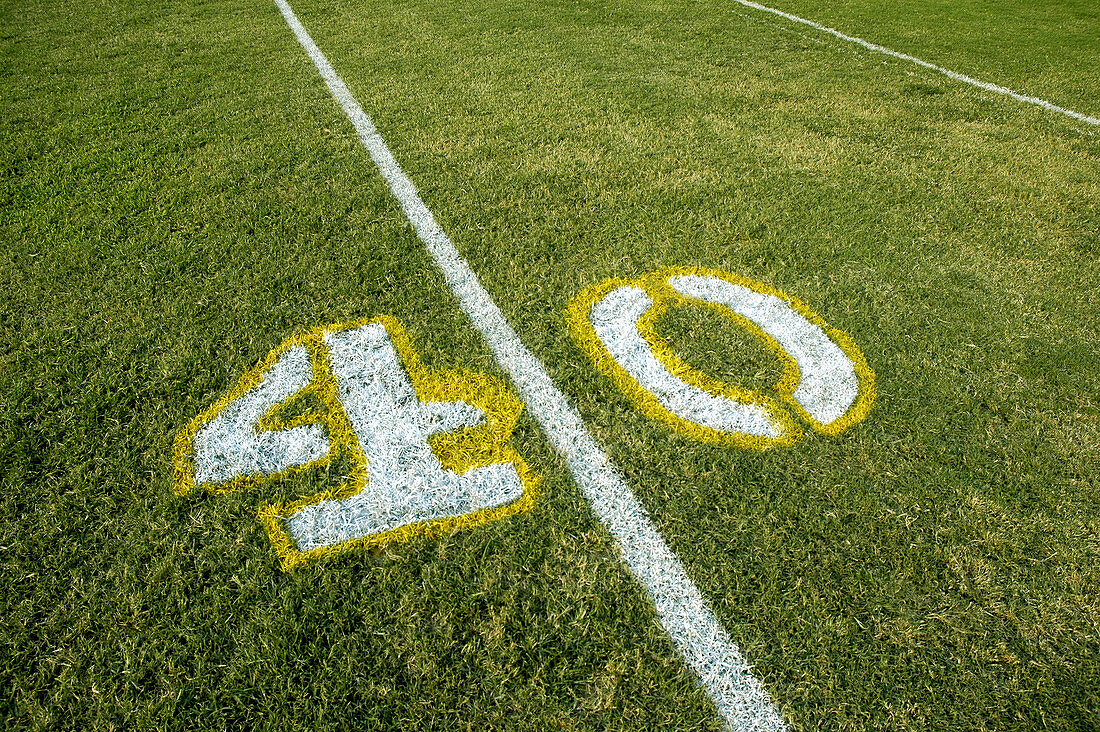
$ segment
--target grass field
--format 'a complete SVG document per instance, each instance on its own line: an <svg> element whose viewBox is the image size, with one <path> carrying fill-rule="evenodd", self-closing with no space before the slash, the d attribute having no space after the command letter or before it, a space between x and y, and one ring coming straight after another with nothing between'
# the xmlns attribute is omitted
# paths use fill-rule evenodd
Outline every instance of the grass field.
<svg viewBox="0 0 1100 732"><path fill-rule="evenodd" d="M295 1L294 8L516 331L579 411L707 599L792 729L1100 729L1100 128L990 93L732 2ZM402 323L429 369L467 369L509 380L457 302L301 46L270 0L159 2L5 0L0 8L0 335L0 719L6 729L720 729L722 722L545 433L525 412L510 443L542 479L534 509L496 521L283 570L257 513L264 502L301 498L342 477L343 464L225 495L174 492L174 436L284 340L319 326L388 314ZM693 265L762 281L801 300L858 344L875 373L878 398L865 420L834 438L811 432L795 445L759 451L694 440L646 417L570 337L565 308L578 293L602 281ZM786 2L778 8L961 73L1100 117L1100 7L1089 1ZM781 361L728 319L692 307L673 309L657 324L682 359L715 378L763 391L780 379Z"/></svg>

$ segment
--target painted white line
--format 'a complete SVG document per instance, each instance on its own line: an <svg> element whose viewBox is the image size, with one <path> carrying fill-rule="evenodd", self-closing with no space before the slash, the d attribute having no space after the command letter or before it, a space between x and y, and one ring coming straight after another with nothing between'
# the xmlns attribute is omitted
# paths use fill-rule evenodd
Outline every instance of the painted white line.
<svg viewBox="0 0 1100 732"><path fill-rule="evenodd" d="M366 114L299 21L286 0L275 0L281 13L358 132L360 138L417 233L442 272L464 311L483 335L504 370L509 373L532 414L567 461L574 478L592 505L593 511L617 541L625 563L648 591L661 623L688 664L698 676L725 722L733 730L783 730L787 727L766 692L684 568L659 533L651 518L584 425L581 416L554 384L543 366L522 342L427 207Z"/></svg>
<svg viewBox="0 0 1100 732"><path fill-rule="evenodd" d="M1039 98L1019 93L1008 88L979 80L969 76L955 72L923 60L841 32L807 19L748 0L733 0L741 5L778 16L810 27L845 41L856 44L867 49L909 62L937 72L955 80L1026 103L1033 104L1053 112L1059 113L1091 125L1100 125L1100 119L1093 117L1059 106Z"/></svg>

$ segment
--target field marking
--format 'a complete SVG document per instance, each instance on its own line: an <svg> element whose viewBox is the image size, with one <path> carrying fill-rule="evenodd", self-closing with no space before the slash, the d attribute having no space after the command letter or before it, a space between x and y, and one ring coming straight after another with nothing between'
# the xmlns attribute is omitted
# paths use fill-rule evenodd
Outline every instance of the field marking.
<svg viewBox="0 0 1100 732"><path fill-rule="evenodd" d="M539 480L509 442L523 406L508 386L497 377L461 370L430 370L424 366L407 332L394 317L381 317L324 327L313 332L321 367L333 381L342 420L351 439L345 446L354 467L345 485L286 505L267 505L260 513L286 570L304 562L362 548L370 548L497 520L533 508Z"/></svg>
<svg viewBox="0 0 1100 732"><path fill-rule="evenodd" d="M618 543L625 563L647 590L661 623L687 664L697 675L725 723L733 730L784 730L787 726L740 652L639 501L587 429L579 413L555 385L539 360L527 349L432 214L367 115L309 35L286 0L274 2L356 130L362 142L469 318L482 334L504 370L510 375L535 419L540 423L554 447L564 456L578 486L583 490L595 513Z"/></svg>
<svg viewBox="0 0 1100 732"><path fill-rule="evenodd" d="M313 378L313 366L306 348L296 344L284 352L264 374L260 383L229 403L200 428L194 436L192 461L195 485L226 483L251 475L275 475L319 461L330 454L330 442L325 430L319 424L304 424L277 430L262 430L255 429L271 409L306 388Z"/></svg>
<svg viewBox="0 0 1100 732"><path fill-rule="evenodd" d="M835 436L866 417L875 399L875 377L860 349L846 332L829 326L820 315L800 301L767 284L727 272L699 267L675 267L658 270L632 280L612 278L583 289L566 307L571 335L594 363L647 416L693 439L757 450L796 443L804 434L787 408L819 432ZM774 396L719 380L696 369L679 356L658 331L657 324L672 307L700 306L727 318L760 340L784 365L783 376L772 388Z"/></svg>
<svg viewBox="0 0 1100 732"><path fill-rule="evenodd" d="M1091 125L1100 125L1100 118L1089 116L1054 104L1043 99L1023 94L1002 86L979 80L934 64L904 53L898 52L858 37L850 36L832 28L798 16L748 0L732 0L746 7L773 14L791 21L805 25L845 41L856 44L867 49L918 65L927 69L935 71L952 79L966 83L985 90L1003 95L1019 101L1035 105L1051 111L1059 113Z"/></svg>
<svg viewBox="0 0 1100 732"><path fill-rule="evenodd" d="M340 485L290 503L263 504L258 514L285 570L352 550L369 549L497 520L534 507L539 479L509 442L523 406L510 387L498 377L464 370L431 370L424 365L407 332L397 320L386 315L319 327L285 340L239 380L236 386L176 434L174 453L177 493L184 496L197 489L220 495L273 482L346 459L351 468ZM287 414L287 404L307 395L310 402Z"/></svg>

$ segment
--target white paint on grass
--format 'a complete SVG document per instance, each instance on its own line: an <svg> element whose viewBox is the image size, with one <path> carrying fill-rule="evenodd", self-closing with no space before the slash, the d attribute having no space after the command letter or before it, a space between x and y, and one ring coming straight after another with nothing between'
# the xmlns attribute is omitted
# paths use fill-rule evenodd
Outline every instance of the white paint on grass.
<svg viewBox="0 0 1100 732"><path fill-rule="evenodd" d="M976 79L950 70L907 54L898 52L858 37L850 36L832 28L798 16L748 0L733 0L741 5L778 16L828 34L847 42L853 43L869 50L912 63L946 76L954 80L966 83L984 90L1006 96L1018 101L1035 105L1050 111L1062 114L1090 125L1100 125L1100 119L1059 106L1037 97L1022 94L1005 87Z"/></svg>
<svg viewBox="0 0 1100 732"><path fill-rule="evenodd" d="M669 278L668 284L684 296L727 307L752 322L774 339L785 352L793 358L799 369L800 381L792 396L807 413L821 424L828 425L846 414L859 396L859 382L853 363L837 344L832 341L822 328L812 323L776 295L760 293L718 277L694 275L680 275Z"/></svg>
<svg viewBox="0 0 1100 732"><path fill-rule="evenodd" d="M525 347L467 263L434 218L371 121L308 34L286 0L275 0L282 14L357 131L360 138L463 308L518 388L532 415L539 421L555 448L563 454L579 487L583 490L596 514L618 543L626 564L645 587L656 608L661 623L688 664L698 676L727 725L734 730L781 730L787 728L765 691L676 556L663 539L653 521L589 432L579 414L558 389L538 359Z"/></svg>
<svg viewBox="0 0 1100 732"><path fill-rule="evenodd" d="M328 454L330 448L326 430L318 425L306 425L278 431L261 431L256 427L264 414L308 385L312 379L313 372L309 354L303 346L295 346L284 352L257 385L227 405L197 433L194 439L194 472L196 485L225 482L238 477L273 474L323 458Z"/></svg>
<svg viewBox="0 0 1100 732"><path fill-rule="evenodd" d="M418 397L383 324L371 323L357 328L324 334L339 396L367 462L367 482L357 494L341 500L326 500L304 507L287 519L286 525L300 552L330 546L422 521L465 515L480 510L504 505L520 498L525 487L513 463L503 462L472 469L460 475L445 469L427 442L429 436L483 424L483 410L461 401L423 403Z"/></svg>
<svg viewBox="0 0 1100 732"><path fill-rule="evenodd" d="M671 413L701 426L726 433L738 433L776 439L784 435L783 425L774 423L767 410L760 405L735 401L723 396L712 394L677 377L658 359L638 328L638 322L655 304L642 288L623 286L610 291L594 304L589 314L589 319L597 336L612 358L643 388L655 397L660 404Z"/></svg>

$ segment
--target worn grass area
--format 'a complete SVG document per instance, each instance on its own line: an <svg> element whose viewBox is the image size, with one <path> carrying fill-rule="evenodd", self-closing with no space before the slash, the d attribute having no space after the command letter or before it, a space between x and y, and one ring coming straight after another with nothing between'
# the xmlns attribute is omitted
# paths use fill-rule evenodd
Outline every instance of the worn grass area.
<svg viewBox="0 0 1100 732"><path fill-rule="evenodd" d="M303 0L294 6L508 317L588 420L796 729L1091 729L1100 725L1100 199L1098 130L819 38L741 7L694 2L360 2ZM534 512L466 531L282 573L255 514L264 490L180 499L172 493L171 437L284 338L320 324L388 313L404 323L429 367L499 371L421 249L346 121L271 3L66 3L4 2L0 46L0 237L0 580L0 716L6 728L712 729L719 723L559 460L525 416L513 443L545 480ZM767 282L803 300L855 339L877 373L880 397L869 418L842 436L760 453L695 443L643 418L568 338L563 307L586 285L675 265L716 267ZM787 5L783 8L944 65L1096 116L1098 18L1088 3L1048 3L1039 11L951 0L922 13L917 5ZM774 358L720 318L674 311L660 323L676 350L707 373L759 389L779 376ZM308 492L320 475L282 489Z"/></svg>

